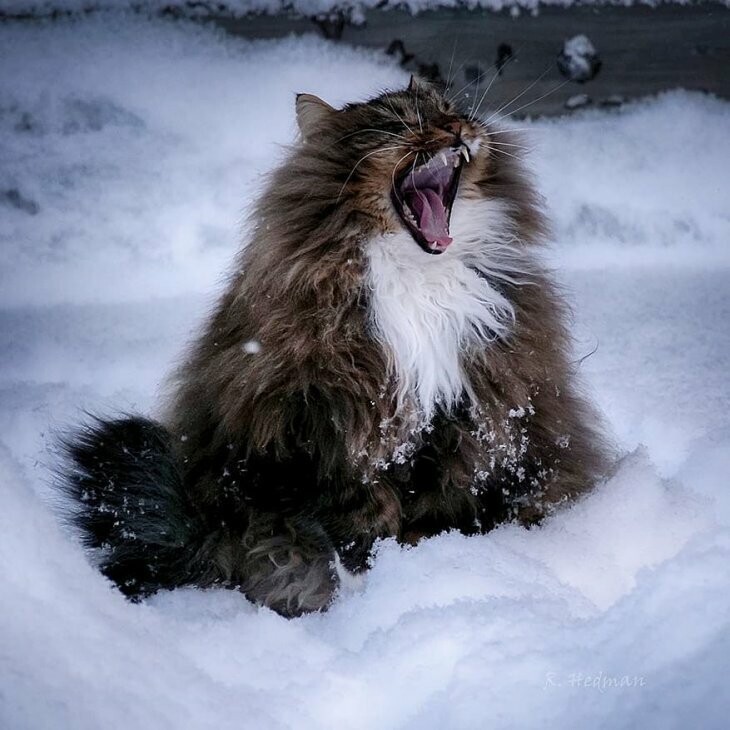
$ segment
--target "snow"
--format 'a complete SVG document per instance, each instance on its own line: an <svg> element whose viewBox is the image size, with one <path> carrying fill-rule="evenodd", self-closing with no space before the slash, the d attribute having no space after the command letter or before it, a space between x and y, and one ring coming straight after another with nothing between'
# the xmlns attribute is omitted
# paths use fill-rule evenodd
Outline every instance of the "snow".
<svg viewBox="0 0 730 730"><path fill-rule="evenodd" d="M172 9L186 17L227 16L240 17L256 14L291 14L309 17L325 17L340 12L357 24L365 22L365 12L374 9L404 9L413 14L436 8L488 9L496 12L507 10L517 15L522 11L537 13L542 6L567 7L575 5L616 5L620 6L647 5L653 7L665 3L684 5L692 4L693 0L197 0L193 3L189 0L0 0L0 12L12 16L34 15L39 16L59 13L80 14L93 10L127 10L132 9L150 13L168 12ZM730 0L718 0L721 4L730 5Z"/></svg>
<svg viewBox="0 0 730 730"><path fill-rule="evenodd" d="M555 221L555 243L549 255L573 305L577 358L596 351L579 366L588 391L603 411L622 457L613 476L582 502L530 532L509 524L481 538L448 533L409 549L384 542L362 587L349 587L328 613L287 621L230 591L177 590L140 605L127 604L95 570L58 515L49 477L54 433L83 417L82 409L155 411L164 379L216 296L261 179L294 134L293 93L313 91L336 105L408 79L384 57L309 38L245 43L190 24L119 17L0 27L0 578L0 727L11 730L127 728L639 728L724 728L730 705L725 681L730 645L730 405L730 223L728 199L730 104L680 91L614 111L587 111L562 120L519 123L533 148L531 158Z"/></svg>
<svg viewBox="0 0 730 730"><path fill-rule="evenodd" d="M596 49L586 35L580 34L565 40L561 53L558 58L558 66L565 77L575 82L584 82L592 79L600 68L600 62L597 57Z"/></svg>

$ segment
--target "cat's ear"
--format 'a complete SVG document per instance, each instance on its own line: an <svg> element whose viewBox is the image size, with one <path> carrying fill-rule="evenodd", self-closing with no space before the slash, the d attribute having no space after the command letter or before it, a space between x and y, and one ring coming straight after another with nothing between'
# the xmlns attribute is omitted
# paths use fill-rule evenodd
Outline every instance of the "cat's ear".
<svg viewBox="0 0 730 730"><path fill-rule="evenodd" d="M310 94L301 93L296 95L296 112L297 122L301 133L304 139L308 139L317 129L338 111L318 97Z"/></svg>

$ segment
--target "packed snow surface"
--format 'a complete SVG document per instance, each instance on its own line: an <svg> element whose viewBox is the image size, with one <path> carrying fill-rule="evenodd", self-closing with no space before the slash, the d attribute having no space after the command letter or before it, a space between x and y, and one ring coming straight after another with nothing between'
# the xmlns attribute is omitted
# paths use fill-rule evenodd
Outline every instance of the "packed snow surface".
<svg viewBox="0 0 730 730"><path fill-rule="evenodd" d="M579 366L587 391L602 409L620 455L614 475L588 498L529 532L511 524L479 538L446 533L410 549L383 542L363 586L341 595L328 613L289 621L251 605L237 592L177 590L136 606L126 602L97 571L57 515L49 479L54 432L83 418L82 409L156 411L164 380L214 300L240 237L247 239L244 212L294 133L293 93L309 90L337 105L408 80L384 58L311 38L255 43L233 40L191 25L93 17L80 22L0 26L0 727L7 730L325 728L727 728L730 642L730 209L728 195L730 104L680 91L612 112L588 112L563 120L523 123L534 169L553 215L555 244L549 255L573 307L577 359L596 351Z"/></svg>

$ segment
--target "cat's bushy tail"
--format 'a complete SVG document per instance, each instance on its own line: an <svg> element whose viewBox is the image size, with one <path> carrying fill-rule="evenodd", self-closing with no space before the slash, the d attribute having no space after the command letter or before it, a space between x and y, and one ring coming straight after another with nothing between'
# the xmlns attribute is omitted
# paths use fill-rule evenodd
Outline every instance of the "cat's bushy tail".
<svg viewBox="0 0 730 730"><path fill-rule="evenodd" d="M139 417L127 417L114 420L96 420L62 442L66 460L59 474L60 487L71 500L71 519L81 531L85 546L99 549L100 569L130 598L141 598L161 588L170 588L194 581L196 556L201 542L202 524L186 498L180 465L172 445L172 437L161 424Z"/></svg>

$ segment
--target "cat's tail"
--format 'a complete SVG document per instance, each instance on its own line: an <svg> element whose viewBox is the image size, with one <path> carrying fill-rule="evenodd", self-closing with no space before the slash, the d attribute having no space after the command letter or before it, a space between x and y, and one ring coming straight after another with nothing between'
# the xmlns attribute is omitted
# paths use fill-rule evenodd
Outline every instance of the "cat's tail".
<svg viewBox="0 0 730 730"><path fill-rule="evenodd" d="M97 420L63 441L62 448L66 458L58 476L61 489L71 500L71 519L80 530L86 547L97 549L101 571L119 586L120 590L132 599L142 598L161 588L171 588L191 582L200 568L196 564L203 534L201 519L192 508L185 494L181 467L172 445L172 437L161 424L139 417L126 417L115 420Z"/></svg>

